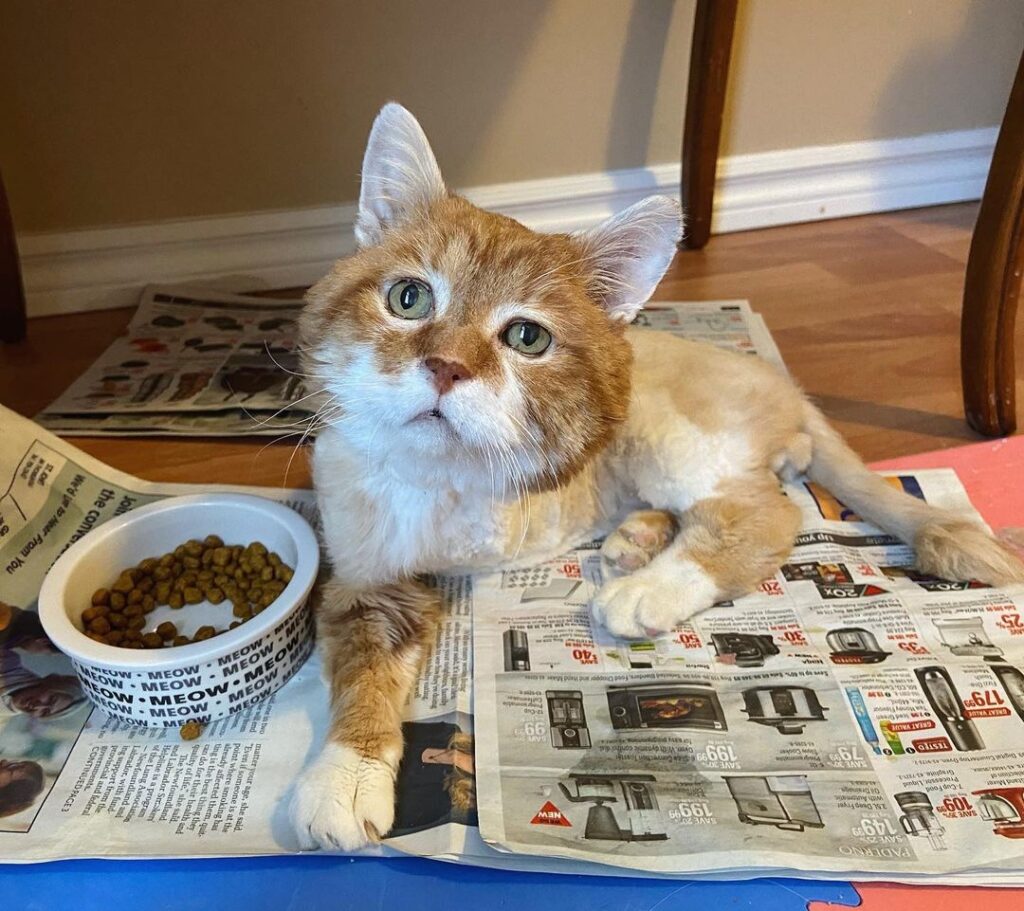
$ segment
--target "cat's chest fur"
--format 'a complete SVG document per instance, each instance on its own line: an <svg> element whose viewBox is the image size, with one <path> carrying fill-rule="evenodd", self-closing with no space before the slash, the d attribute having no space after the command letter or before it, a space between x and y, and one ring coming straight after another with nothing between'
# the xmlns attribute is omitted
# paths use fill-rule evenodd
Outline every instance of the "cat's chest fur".
<svg viewBox="0 0 1024 911"><path fill-rule="evenodd" d="M325 539L336 576L352 584L377 584L413 573L492 569L555 555L595 531L607 530L607 517L622 511L616 485L608 478L595 476L602 468L591 466L558 491L502 500L499 490L492 493L490 476L441 470L412 477L371 462L350 448L339 435L327 433L318 440L313 457L314 476L324 527Z"/></svg>

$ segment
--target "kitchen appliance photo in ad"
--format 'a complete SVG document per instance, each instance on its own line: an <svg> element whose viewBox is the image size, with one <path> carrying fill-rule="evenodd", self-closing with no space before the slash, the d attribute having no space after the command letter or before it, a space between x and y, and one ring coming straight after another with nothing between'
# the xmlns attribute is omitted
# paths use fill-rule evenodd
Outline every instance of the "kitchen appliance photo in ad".
<svg viewBox="0 0 1024 911"><path fill-rule="evenodd" d="M947 847L943 838L945 830L936 816L930 799L925 791L907 791L894 794L894 798L903 814L898 821L909 836L926 838L934 851L945 851Z"/></svg>
<svg viewBox="0 0 1024 911"><path fill-rule="evenodd" d="M574 803L593 803L588 811L583 838L590 840L637 842L642 841L662 841L668 839L663 818L654 789L655 777L650 775L596 775L570 773L568 782L558 781L559 787L566 799ZM615 808L621 801L625 824L621 824Z"/></svg>
<svg viewBox="0 0 1024 911"><path fill-rule="evenodd" d="M1024 839L1024 787L1005 787L1003 788L990 788L974 791L973 795L979 798L978 805L979 814L984 819L992 823L994 834L1013 839Z"/></svg>
<svg viewBox="0 0 1024 911"><path fill-rule="evenodd" d="M973 751L985 749L985 745L973 721L967 717L962 701L947 670L939 665L916 668L914 672L927 699L956 749L960 751Z"/></svg>
<svg viewBox="0 0 1024 911"><path fill-rule="evenodd" d="M1003 655L1003 651L992 643L985 631L982 617L968 617L964 618L939 618L932 621L938 632L943 644L957 657L981 657L987 660L999 660Z"/></svg>
<svg viewBox="0 0 1024 911"><path fill-rule="evenodd" d="M735 666L747 668L764 666L766 658L779 654L779 649L770 634L758 634L734 632L712 634L711 639L717 655L721 658L731 658Z"/></svg>
<svg viewBox="0 0 1024 911"><path fill-rule="evenodd" d="M510 629L503 632L503 646L504 668L505 672L530 671L530 656L528 635L524 630Z"/></svg>
<svg viewBox="0 0 1024 911"><path fill-rule="evenodd" d="M607 699L612 725L615 730L652 729L660 728L679 729L692 728L719 731L727 731L727 723L718 697L708 684L703 682L685 683L672 682L608 687Z"/></svg>
<svg viewBox="0 0 1024 911"><path fill-rule="evenodd" d="M725 776L725 780L736 805L740 822L752 825L771 825L781 830L802 832L807 828L823 828L824 824L814 801L807 778L802 775L782 776Z"/></svg>
<svg viewBox="0 0 1024 911"><path fill-rule="evenodd" d="M557 749L585 749L591 747L591 740L586 720L582 695L581 691L558 690L545 692L547 702L551 743Z"/></svg>
<svg viewBox="0 0 1024 911"><path fill-rule="evenodd" d="M838 664L870 664L883 662L892 653L882 649L873 633L866 629L858 627L848 627L832 630L826 634L826 642L831 651L830 659Z"/></svg>
<svg viewBox="0 0 1024 911"><path fill-rule="evenodd" d="M1012 706L1019 717L1024 721L1024 674L1017 668L1008 664L993 664L990 669L999 680Z"/></svg>
<svg viewBox="0 0 1024 911"><path fill-rule="evenodd" d="M816 721L824 721L826 708L822 706L815 691L809 687L789 686L760 686L743 690L744 709L749 721L762 725L775 727L782 735L797 735L803 733L806 724Z"/></svg>

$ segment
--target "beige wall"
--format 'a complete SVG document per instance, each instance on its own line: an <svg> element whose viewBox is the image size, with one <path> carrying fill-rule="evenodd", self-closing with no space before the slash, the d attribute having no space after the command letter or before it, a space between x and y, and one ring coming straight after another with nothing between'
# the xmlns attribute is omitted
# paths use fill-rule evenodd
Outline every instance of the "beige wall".
<svg viewBox="0 0 1024 911"><path fill-rule="evenodd" d="M354 199L363 140L376 107L391 97L403 101L422 119L452 185L469 186L678 160L693 0L273 0L1 0L0 5L0 160L19 231L32 232L335 203ZM985 126L998 123L1024 37L1024 0L744 0L737 35L724 153L730 154Z"/></svg>

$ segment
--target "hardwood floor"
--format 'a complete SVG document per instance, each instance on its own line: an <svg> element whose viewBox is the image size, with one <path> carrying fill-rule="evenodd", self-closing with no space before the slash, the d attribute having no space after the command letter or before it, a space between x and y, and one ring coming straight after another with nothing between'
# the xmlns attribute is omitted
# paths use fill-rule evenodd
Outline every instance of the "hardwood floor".
<svg viewBox="0 0 1024 911"><path fill-rule="evenodd" d="M764 316L795 379L818 401L864 459L873 460L958 445L982 439L967 427L962 414L959 374L959 321L963 276L977 205L965 204L717 236L704 250L680 252L655 298L687 300L745 298ZM285 472L294 440L268 444L265 439L218 440L75 438L74 444L119 469L154 480L309 486L306 461L296 457L287 478ZM26 343L0 347L0 402L25 415L33 415L72 382L124 328L132 311L125 309L31 320ZM1024 351L1024 319L1017 328L1018 349ZM1024 382L1018 373L1018 399L1024 402Z"/></svg>

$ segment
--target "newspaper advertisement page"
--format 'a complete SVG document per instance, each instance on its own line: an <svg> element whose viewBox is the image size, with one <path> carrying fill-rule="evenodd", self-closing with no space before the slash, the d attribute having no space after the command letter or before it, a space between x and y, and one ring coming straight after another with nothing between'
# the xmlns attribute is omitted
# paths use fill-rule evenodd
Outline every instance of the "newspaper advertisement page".
<svg viewBox="0 0 1024 911"><path fill-rule="evenodd" d="M812 482L796 482L786 491L803 509L805 525L788 563L754 594L698 615L672 632L646 641L616 639L593 623L586 604L609 570L595 542L544 566L476 578L474 587L475 679L481 835L498 849L596 861L622 868L687 876L787 869L807 874L971 882L1020 882L1024 840L1024 592L923 577L911 568L911 549L871 527ZM936 505L968 511L969 502L953 471L934 470L891 477L889 482Z"/></svg>
<svg viewBox="0 0 1024 911"><path fill-rule="evenodd" d="M0 858L9 862L81 857L227 855L286 853L299 850L287 817L287 799L295 777L319 747L328 723L327 691L315 656L272 697L208 727L198 741L183 742L176 729L135 728L90 708L67 658L53 651L37 619L36 602L42 579L54 559L75 540L114 516L164 496L206 490L240 490L278 498L316 522L312 491L150 484L115 471L0 406L0 682ZM464 789L472 777L471 669L471 609L467 579L442 581L449 609L434 652L407 710L407 758L400 779L395 831L384 849L444 857L488 851L475 836L475 815L467 801L453 801L454 781Z"/></svg>
<svg viewBox="0 0 1024 911"><path fill-rule="evenodd" d="M781 356L762 317L753 311L746 300L724 300L705 302L655 302L644 308L634 321L635 325L667 332L692 340L705 342L746 354L756 355L785 369Z"/></svg>
<svg viewBox="0 0 1024 911"><path fill-rule="evenodd" d="M305 389L297 345L297 317L303 305L301 300L277 300L182 287L147 287L125 336L117 339L72 385L37 417L42 426L63 435L279 436L290 433L297 441L310 427L321 398ZM763 321L744 301L717 301L703 303L654 305L639 316L638 323L770 359L781 366L781 358Z"/></svg>
<svg viewBox="0 0 1024 911"><path fill-rule="evenodd" d="M125 335L115 340L93 365L38 416L39 423L59 433L85 435L231 435L277 435L303 426L295 422L314 413L317 405L304 388L297 348L297 320L302 300L277 300L180 287L146 287Z"/></svg>

